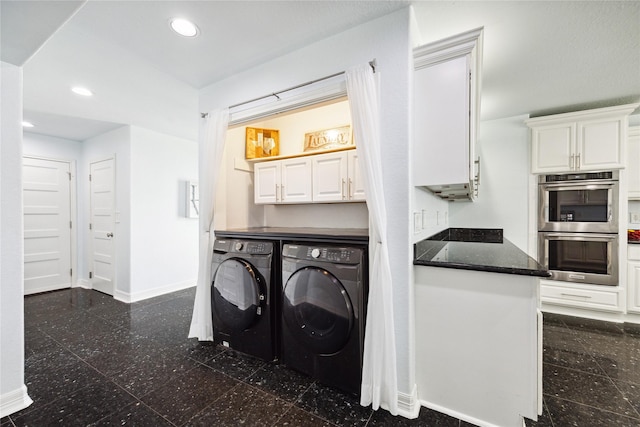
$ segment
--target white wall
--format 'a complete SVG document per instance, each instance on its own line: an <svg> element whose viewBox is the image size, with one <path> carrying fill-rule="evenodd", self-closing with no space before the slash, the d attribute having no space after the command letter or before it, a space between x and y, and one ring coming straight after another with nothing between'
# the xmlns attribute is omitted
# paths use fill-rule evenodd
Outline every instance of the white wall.
<svg viewBox="0 0 640 427"><path fill-rule="evenodd" d="M241 102L344 70L352 66L362 64L375 59L380 86L381 118L380 136L383 144L381 154L384 162L382 171L388 221L388 236L391 270L393 281L397 349L398 385L401 393L412 394L414 381L411 363L411 346L412 300L411 265L412 253L409 220L410 212L409 171L409 139L410 71L412 67L412 44L410 38L411 8L406 8L305 47L299 50L238 74L201 90L200 111L207 111Z"/></svg>
<svg viewBox="0 0 640 427"><path fill-rule="evenodd" d="M23 137L23 155L28 156L41 157L56 160L71 160L79 163L82 157L82 142L33 133L28 132L24 132Z"/></svg>
<svg viewBox="0 0 640 427"><path fill-rule="evenodd" d="M502 228L506 237L523 251L528 252L529 205L528 189L529 183L529 131L523 121L529 116L518 116L509 118L480 122L478 152L481 158L481 180L478 199L474 202L458 202L449 204L450 227L487 228Z"/></svg>
<svg viewBox="0 0 640 427"><path fill-rule="evenodd" d="M120 220L116 224L114 233L116 244L116 278L115 291L130 294L130 284L131 208L130 204L131 180L131 145L131 128L127 125L87 140L83 142L83 160L80 165L78 174L79 200L80 212L78 220L80 232L79 263L80 277L88 279L89 269L87 251L89 244L88 224L90 204L88 175L89 176L89 163L115 156L115 164L116 182L115 195L116 213Z"/></svg>
<svg viewBox="0 0 640 427"><path fill-rule="evenodd" d="M24 277L23 256L22 164L22 69L3 62L0 65L0 180L1 210L0 221L0 418L26 407L32 403L24 384L24 342L23 281Z"/></svg>
<svg viewBox="0 0 640 427"><path fill-rule="evenodd" d="M198 218L186 218L184 214L186 201L186 181L198 179L198 148L195 142L174 137L138 127L131 127L131 239L131 267L130 300L137 300L191 286L195 286L197 280L198 260Z"/></svg>

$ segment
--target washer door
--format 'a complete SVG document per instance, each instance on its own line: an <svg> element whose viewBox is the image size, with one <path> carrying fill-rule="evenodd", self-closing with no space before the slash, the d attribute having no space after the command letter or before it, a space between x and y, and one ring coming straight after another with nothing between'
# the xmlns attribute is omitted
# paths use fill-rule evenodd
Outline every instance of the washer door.
<svg viewBox="0 0 640 427"><path fill-rule="evenodd" d="M332 354L341 350L349 340L355 317L350 299L345 289L338 279L326 270L314 267L304 267L291 275L287 281L283 293L283 304L282 311L284 320L294 338L317 354Z"/></svg>
<svg viewBox="0 0 640 427"><path fill-rule="evenodd" d="M256 269L245 260L238 258L231 258L222 262L218 267L213 278L212 289L212 303L214 312L226 332L241 332L252 326L261 314L261 303L264 299L264 279Z"/></svg>

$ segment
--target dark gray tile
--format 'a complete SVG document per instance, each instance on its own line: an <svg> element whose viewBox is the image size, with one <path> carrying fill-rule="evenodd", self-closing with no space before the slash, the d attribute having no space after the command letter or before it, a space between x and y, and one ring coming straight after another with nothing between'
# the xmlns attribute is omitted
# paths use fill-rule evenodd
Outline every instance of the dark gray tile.
<svg viewBox="0 0 640 427"><path fill-rule="evenodd" d="M67 363L66 360L64 365L56 368L50 367L45 369L41 364L35 368L27 368L25 372L25 383L29 395L35 403L23 411L29 412L38 404L52 402L66 397L71 393L89 386L106 380L106 378L83 362L76 358L73 363Z"/></svg>
<svg viewBox="0 0 640 427"><path fill-rule="evenodd" d="M236 380L203 365L199 365L184 374L170 381L158 389L142 398L145 404L176 425L181 425L218 399L222 395L226 393L240 383Z"/></svg>
<svg viewBox="0 0 640 427"><path fill-rule="evenodd" d="M314 383L313 379L286 367L273 363L266 363L245 381L262 390L273 394L280 398L294 403Z"/></svg>
<svg viewBox="0 0 640 427"><path fill-rule="evenodd" d="M112 426L119 426L128 425L138 427L170 427L174 425L145 405L140 402L136 402L94 423L89 425L93 427Z"/></svg>
<svg viewBox="0 0 640 427"><path fill-rule="evenodd" d="M273 426L287 411L291 404L246 384L241 383L189 421L186 425L191 426L235 426L239 425L252 426Z"/></svg>
<svg viewBox="0 0 640 427"><path fill-rule="evenodd" d="M302 409L338 425L345 426L362 426L366 424L373 412L371 408L361 406L357 397L345 394L338 390L333 388L315 383L301 396L296 405Z"/></svg>
<svg viewBox="0 0 640 427"><path fill-rule="evenodd" d="M608 322L592 319L570 316L563 316L562 321L569 329L577 331L582 331L597 332L609 335L618 336L622 335L624 332L624 324L622 323Z"/></svg>
<svg viewBox="0 0 640 427"><path fill-rule="evenodd" d="M625 322L623 327L625 334L627 334L634 337L640 338L640 324L626 323Z"/></svg>
<svg viewBox="0 0 640 427"><path fill-rule="evenodd" d="M111 382L101 382L86 387L69 394L63 398L44 406L40 406L24 415L14 419L15 426L46 426L53 425L76 426L85 426L101 419L113 412L117 411L133 402L134 398Z"/></svg>
<svg viewBox="0 0 640 427"><path fill-rule="evenodd" d="M621 381L613 381L622 393L624 397L632 406L636 412L635 416L640 419L640 385L625 382ZM639 423L640 426L640 420Z"/></svg>
<svg viewBox="0 0 640 427"><path fill-rule="evenodd" d="M227 351L226 347L217 344L211 341L199 341L195 338L189 339L185 349L185 354L189 357L199 362L204 363L209 361L222 352Z"/></svg>
<svg viewBox="0 0 640 427"><path fill-rule="evenodd" d="M81 343L91 338L97 337L111 333L120 327L103 319L84 311L71 314L63 321L59 321L55 324L40 325L40 329L64 346L72 349L76 344Z"/></svg>
<svg viewBox="0 0 640 427"><path fill-rule="evenodd" d="M581 335L579 339L584 346L606 373L609 376L613 379L640 384L640 338L628 335L613 335L606 333L584 331Z"/></svg>
<svg viewBox="0 0 640 427"><path fill-rule="evenodd" d="M418 417L415 419L409 419L399 416L393 416L388 411L381 409L374 411L367 426L396 426L400 427L427 426L458 427L460 423L458 419L436 411L429 409L425 407L421 407Z"/></svg>
<svg viewBox="0 0 640 427"><path fill-rule="evenodd" d="M214 369L239 380L245 380L263 366L265 365L265 362L258 358L229 349L229 350L220 353L210 360L206 362L206 365Z"/></svg>
<svg viewBox="0 0 640 427"><path fill-rule="evenodd" d="M9 416L4 417L0 418L0 426L3 427L15 427L15 426Z"/></svg>
<svg viewBox="0 0 640 427"><path fill-rule="evenodd" d="M590 353L576 337L575 333L570 331L564 327L560 327L553 325L549 325L544 328L543 335L543 362L550 363L558 366L569 367L578 370L601 375L605 375L604 371Z"/></svg>
<svg viewBox="0 0 640 427"><path fill-rule="evenodd" d="M551 397L546 397L545 399L553 425L556 427L573 426L605 426L628 427L637 427L639 424L639 419L628 417L591 406L557 398Z"/></svg>
<svg viewBox="0 0 640 427"><path fill-rule="evenodd" d="M554 427L553 423L546 404L546 401L543 401L543 414L539 415L537 421L535 421L525 418L525 427Z"/></svg>
<svg viewBox="0 0 640 427"><path fill-rule="evenodd" d="M274 425L274 427L331 427L335 425L295 406L292 406Z"/></svg>
<svg viewBox="0 0 640 427"><path fill-rule="evenodd" d="M558 398L596 407L608 411L627 416L635 416L635 411L610 378L547 364L543 372L544 392L546 396Z"/></svg>
<svg viewBox="0 0 640 427"><path fill-rule="evenodd" d="M139 358L129 366L118 372L113 374L110 378L117 384L121 386L126 390L139 398L159 388L171 380L178 377L193 368L200 364L187 357L170 352L163 353L161 352Z"/></svg>

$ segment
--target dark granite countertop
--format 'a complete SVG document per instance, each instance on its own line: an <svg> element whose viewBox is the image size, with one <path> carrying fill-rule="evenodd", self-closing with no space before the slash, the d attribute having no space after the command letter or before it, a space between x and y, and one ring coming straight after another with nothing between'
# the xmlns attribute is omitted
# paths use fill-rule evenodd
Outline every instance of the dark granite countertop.
<svg viewBox="0 0 640 427"><path fill-rule="evenodd" d="M247 228L242 228L223 230L215 230L216 237L239 238L253 238L271 240L309 241L345 244L367 244L369 239L368 229L352 228L343 229L339 228L288 227L249 227Z"/></svg>
<svg viewBox="0 0 640 427"><path fill-rule="evenodd" d="M546 270L536 261L504 237L501 229L479 229L451 228L419 242L414 245L414 265L432 266L450 268L544 277L549 277L550 273Z"/></svg>

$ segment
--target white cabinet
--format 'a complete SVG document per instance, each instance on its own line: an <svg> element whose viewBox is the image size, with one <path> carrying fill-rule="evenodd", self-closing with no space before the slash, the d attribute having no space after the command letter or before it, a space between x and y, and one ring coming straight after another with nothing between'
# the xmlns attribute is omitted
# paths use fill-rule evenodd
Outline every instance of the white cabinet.
<svg viewBox="0 0 640 427"><path fill-rule="evenodd" d="M527 125L531 128L531 172L540 174L579 171L593 171L625 168L625 159L627 139L628 115L636 109L638 104L626 105L533 118L526 121Z"/></svg>
<svg viewBox="0 0 640 427"><path fill-rule="evenodd" d="M355 150L349 150L312 156L313 196L313 202L335 202L358 201L364 200L364 192Z"/></svg>
<svg viewBox="0 0 640 427"><path fill-rule="evenodd" d="M627 280L628 302L627 308L628 312L640 314L640 244L628 244L628 273Z"/></svg>
<svg viewBox="0 0 640 427"><path fill-rule="evenodd" d="M628 170L627 174L628 178L628 198L634 200L640 200L640 126L629 127L628 134L628 157L627 166Z"/></svg>
<svg viewBox="0 0 640 427"><path fill-rule="evenodd" d="M356 150L342 151L277 160L266 161L254 164L254 203L259 204L329 203L336 202L343 202L364 201L365 199Z"/></svg>
<svg viewBox="0 0 640 427"><path fill-rule="evenodd" d="M296 203L304 203L312 201L312 190L311 159L307 157L296 158L258 163L254 164L254 203L259 204Z"/></svg>
<svg viewBox="0 0 640 427"><path fill-rule="evenodd" d="M477 186L479 182L479 161L475 156L480 97L482 42L483 29L482 28L415 48L414 55L413 121L414 125L413 144L413 184L428 189L441 197L449 200L472 199L477 195Z"/></svg>

